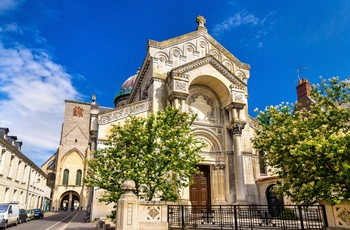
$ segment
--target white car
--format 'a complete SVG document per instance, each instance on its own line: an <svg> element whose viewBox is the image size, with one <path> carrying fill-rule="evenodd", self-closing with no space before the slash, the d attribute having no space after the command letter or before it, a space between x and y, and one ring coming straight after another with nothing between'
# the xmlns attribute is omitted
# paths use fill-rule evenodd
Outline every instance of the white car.
<svg viewBox="0 0 350 230"><path fill-rule="evenodd" d="M10 203L1 203L0 206L0 227L5 228L7 228L8 225L13 225L11 224L18 225L19 221L19 206L17 202L12 202Z"/></svg>

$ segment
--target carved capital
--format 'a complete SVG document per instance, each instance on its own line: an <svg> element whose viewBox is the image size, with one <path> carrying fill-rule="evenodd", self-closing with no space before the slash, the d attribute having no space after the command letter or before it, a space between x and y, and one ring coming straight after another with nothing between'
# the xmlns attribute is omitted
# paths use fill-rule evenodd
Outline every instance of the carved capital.
<svg viewBox="0 0 350 230"><path fill-rule="evenodd" d="M244 128L247 122L238 120L235 120L231 122L227 127L228 130L232 132L233 135L241 135Z"/></svg>
<svg viewBox="0 0 350 230"><path fill-rule="evenodd" d="M216 170L224 170L225 168L225 163L221 162L217 162L213 165L213 169Z"/></svg>

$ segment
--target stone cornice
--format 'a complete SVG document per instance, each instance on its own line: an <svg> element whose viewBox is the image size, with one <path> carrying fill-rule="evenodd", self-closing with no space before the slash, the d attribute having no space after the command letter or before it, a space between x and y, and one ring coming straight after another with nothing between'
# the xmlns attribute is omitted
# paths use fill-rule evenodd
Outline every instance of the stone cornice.
<svg viewBox="0 0 350 230"><path fill-rule="evenodd" d="M249 119L249 123L250 127L256 130L260 130L261 128L257 120L250 116L247 118Z"/></svg>
<svg viewBox="0 0 350 230"><path fill-rule="evenodd" d="M135 84L132 89L131 93L128 100L128 104L134 101L137 92L140 88L142 82L149 67L152 62L152 58L148 55L147 55L143 64L142 67L138 73L138 74L135 80Z"/></svg>
<svg viewBox="0 0 350 230"><path fill-rule="evenodd" d="M175 68L171 71L170 76L172 77L184 75L184 73L186 73L190 71L205 65L209 64L218 71L236 86L234 87L245 91L246 85L247 87L246 83L241 80L231 72L216 59L213 56L209 55L191 62L181 66Z"/></svg>
<svg viewBox="0 0 350 230"><path fill-rule="evenodd" d="M18 156L18 158L22 160L32 167L43 176L46 178L47 178L47 176L45 172L40 168L32 161L21 152L19 151L6 140L4 138L0 138L0 145L4 146L5 149L6 147L6 151L10 152L10 153Z"/></svg>
<svg viewBox="0 0 350 230"><path fill-rule="evenodd" d="M68 101L69 103L80 104L87 105L91 105L91 103L78 101L70 100L65 100L66 104Z"/></svg>
<svg viewBox="0 0 350 230"><path fill-rule="evenodd" d="M130 115L134 115L140 113L148 111L152 106L152 101L148 100L144 100L146 101L141 101L131 104L129 104L126 106L101 114L98 117L98 124L101 125L107 124L127 117Z"/></svg>

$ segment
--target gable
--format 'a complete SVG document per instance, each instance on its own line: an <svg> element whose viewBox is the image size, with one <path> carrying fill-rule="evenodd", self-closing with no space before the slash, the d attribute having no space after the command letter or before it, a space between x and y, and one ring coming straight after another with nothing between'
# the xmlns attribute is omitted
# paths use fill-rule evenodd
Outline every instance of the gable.
<svg viewBox="0 0 350 230"><path fill-rule="evenodd" d="M192 63L202 65L202 62L209 62L209 64L218 69L221 73L227 77L241 90L245 88L248 79L250 75L250 65L240 61L211 36L208 34L204 24L200 24L196 31L160 42L152 40L149 40L147 48L147 53L145 59L136 79L136 82L129 98L129 103L134 101L140 91L142 84L144 88L146 84L145 80L150 82L150 78L155 78L165 80L170 72L180 67L183 71L186 65L194 66Z"/></svg>

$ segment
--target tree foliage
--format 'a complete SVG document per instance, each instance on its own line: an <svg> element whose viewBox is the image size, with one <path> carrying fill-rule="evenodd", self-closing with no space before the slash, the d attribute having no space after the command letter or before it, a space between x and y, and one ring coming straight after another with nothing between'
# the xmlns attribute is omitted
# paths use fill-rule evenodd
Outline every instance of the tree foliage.
<svg viewBox="0 0 350 230"><path fill-rule="evenodd" d="M324 200L333 204L338 203L343 199L350 199L350 78L340 81L337 76L326 81L321 79L321 85L313 85L310 97L312 101L310 109L306 110L299 107L283 103L277 106L270 106L256 116L262 128L257 131L257 136L252 140L255 148L266 153L265 158L266 164L277 170L277 174L283 179L278 182L277 190L280 194L289 196L293 202L301 204L312 204Z"/></svg>
<svg viewBox="0 0 350 230"><path fill-rule="evenodd" d="M194 138L194 131L191 126L195 118L174 108L168 106L165 111L160 111L156 114L152 114L147 119L142 117L130 116L123 125L114 125L109 136L104 148L97 150L94 158L88 162L88 173L84 181L88 186L94 186L105 190L105 194L100 200L106 202L117 202L122 192L122 183L127 179L133 179L136 185L136 195L147 200L151 200L155 198L168 201L176 201L179 195L178 190L183 187L187 186L193 182L193 175L199 172L195 165L202 159L198 153L205 144L200 140Z"/></svg>

